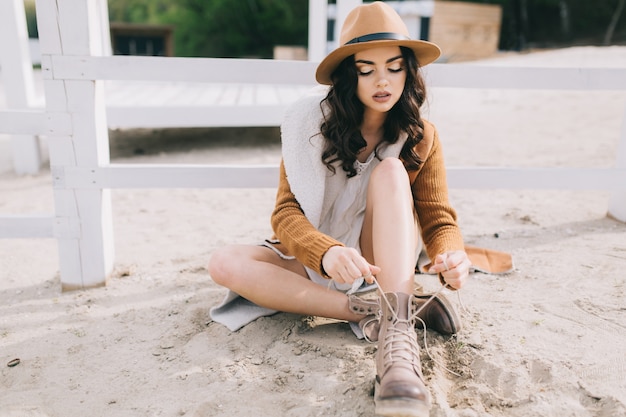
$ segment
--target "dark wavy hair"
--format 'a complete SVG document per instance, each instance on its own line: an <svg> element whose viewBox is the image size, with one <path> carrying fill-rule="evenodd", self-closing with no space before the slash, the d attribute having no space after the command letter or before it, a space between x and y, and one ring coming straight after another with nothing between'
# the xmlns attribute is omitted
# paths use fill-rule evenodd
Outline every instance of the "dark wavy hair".
<svg viewBox="0 0 626 417"><path fill-rule="evenodd" d="M326 96L320 104L324 118L321 127L321 133L325 139L325 145L321 161L335 174L334 163L340 161L343 170L349 178L357 175L354 166L359 151L367 145L359 130L363 118L364 108L357 96L358 75L353 55L343 60L333 72L331 78L333 83ZM388 113L384 125L384 134L382 143L395 143L403 131L409 136L399 156L408 170L416 170L423 161L414 149L423 138L424 124L420 115L420 109L426 98L425 83L421 75L418 62L412 50L401 46L406 73L405 85L400 99Z"/></svg>

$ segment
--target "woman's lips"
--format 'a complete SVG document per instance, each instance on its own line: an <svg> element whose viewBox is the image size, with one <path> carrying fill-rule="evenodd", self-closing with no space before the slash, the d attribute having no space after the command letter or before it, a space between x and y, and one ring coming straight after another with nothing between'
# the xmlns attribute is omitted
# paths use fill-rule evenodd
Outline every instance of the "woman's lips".
<svg viewBox="0 0 626 417"><path fill-rule="evenodd" d="M374 95L373 98L376 102L384 102L388 101L391 97L391 93L385 91L383 92L379 92Z"/></svg>

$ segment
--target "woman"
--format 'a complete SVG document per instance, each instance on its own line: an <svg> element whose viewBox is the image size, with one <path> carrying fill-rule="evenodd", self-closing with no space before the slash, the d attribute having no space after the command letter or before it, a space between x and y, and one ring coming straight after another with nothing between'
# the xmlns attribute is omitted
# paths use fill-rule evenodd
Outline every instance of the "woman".
<svg viewBox="0 0 626 417"><path fill-rule="evenodd" d="M385 416L420 416L429 414L430 397L422 376L415 326L417 315L429 326L443 333L454 333L459 327L458 319L442 295L431 297L413 295L415 265L423 243L432 263L429 273L439 273L443 286L460 289L467 278L470 265L456 221L456 215L448 201L442 150L434 127L419 116L426 94L419 68L437 59L441 51L433 43L409 39L407 28L394 10L383 2L374 2L354 9L347 17L341 33L340 46L319 64L315 75L319 83L330 85L325 96L312 95L301 100L288 111L282 128L283 156L275 208L271 221L276 238L260 246L230 246L214 252L209 267L213 280L253 303L271 310L327 317L351 322L371 340L378 340L375 404L377 414ZM377 285L381 296L378 301L367 301L352 294ZM424 306L416 316L418 306Z"/></svg>

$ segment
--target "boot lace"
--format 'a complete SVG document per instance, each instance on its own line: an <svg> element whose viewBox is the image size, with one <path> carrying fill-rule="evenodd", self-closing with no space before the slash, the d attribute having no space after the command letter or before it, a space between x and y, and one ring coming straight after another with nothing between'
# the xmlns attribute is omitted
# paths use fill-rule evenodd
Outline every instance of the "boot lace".
<svg viewBox="0 0 626 417"><path fill-rule="evenodd" d="M429 358L435 363L441 367L446 371L456 376L461 377L461 375L451 370L432 356L428 348L426 333L427 328L425 323L418 315L435 297L445 289L446 285L441 285L439 289L432 294L419 308L410 310L414 310L408 319L400 319L375 278L374 278L379 294L386 304L392 315L394 321L401 322L406 322L409 327L405 330L399 329L395 326L389 327L384 346L386 350L388 344L397 341L395 335L404 335L403 340L409 340L411 344L411 350L418 351L417 342L416 338L411 337L409 330L417 319L420 321L423 327L423 336L424 348ZM412 354L410 359L406 357L407 350L395 344L389 350L391 357L391 363L394 359L394 352L399 353L402 361L410 361L415 367L416 363L416 357ZM460 306L464 309L462 302ZM416 366L419 370L419 365Z"/></svg>
<svg viewBox="0 0 626 417"><path fill-rule="evenodd" d="M421 379L421 367L419 363L419 348L414 331L414 320L412 316L407 319L400 319L395 310L390 308L395 326L389 326L383 342L383 349L387 358L385 371L396 363L408 364L415 369Z"/></svg>

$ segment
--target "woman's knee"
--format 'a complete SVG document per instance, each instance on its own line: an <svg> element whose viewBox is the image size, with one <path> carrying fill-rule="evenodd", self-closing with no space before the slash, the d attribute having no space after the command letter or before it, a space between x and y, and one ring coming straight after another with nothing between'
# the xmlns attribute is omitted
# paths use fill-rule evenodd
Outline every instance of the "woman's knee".
<svg viewBox="0 0 626 417"><path fill-rule="evenodd" d="M409 185L408 178L408 174L401 160L393 157L389 157L383 159L375 168L370 179L370 183L375 186L380 185L386 187L399 186L405 188Z"/></svg>
<svg viewBox="0 0 626 417"><path fill-rule="evenodd" d="M212 279L218 284L223 286L230 287L229 283L235 278L237 277L242 259L241 248L237 246L227 246L218 249L213 252L209 261L208 267L208 271Z"/></svg>

